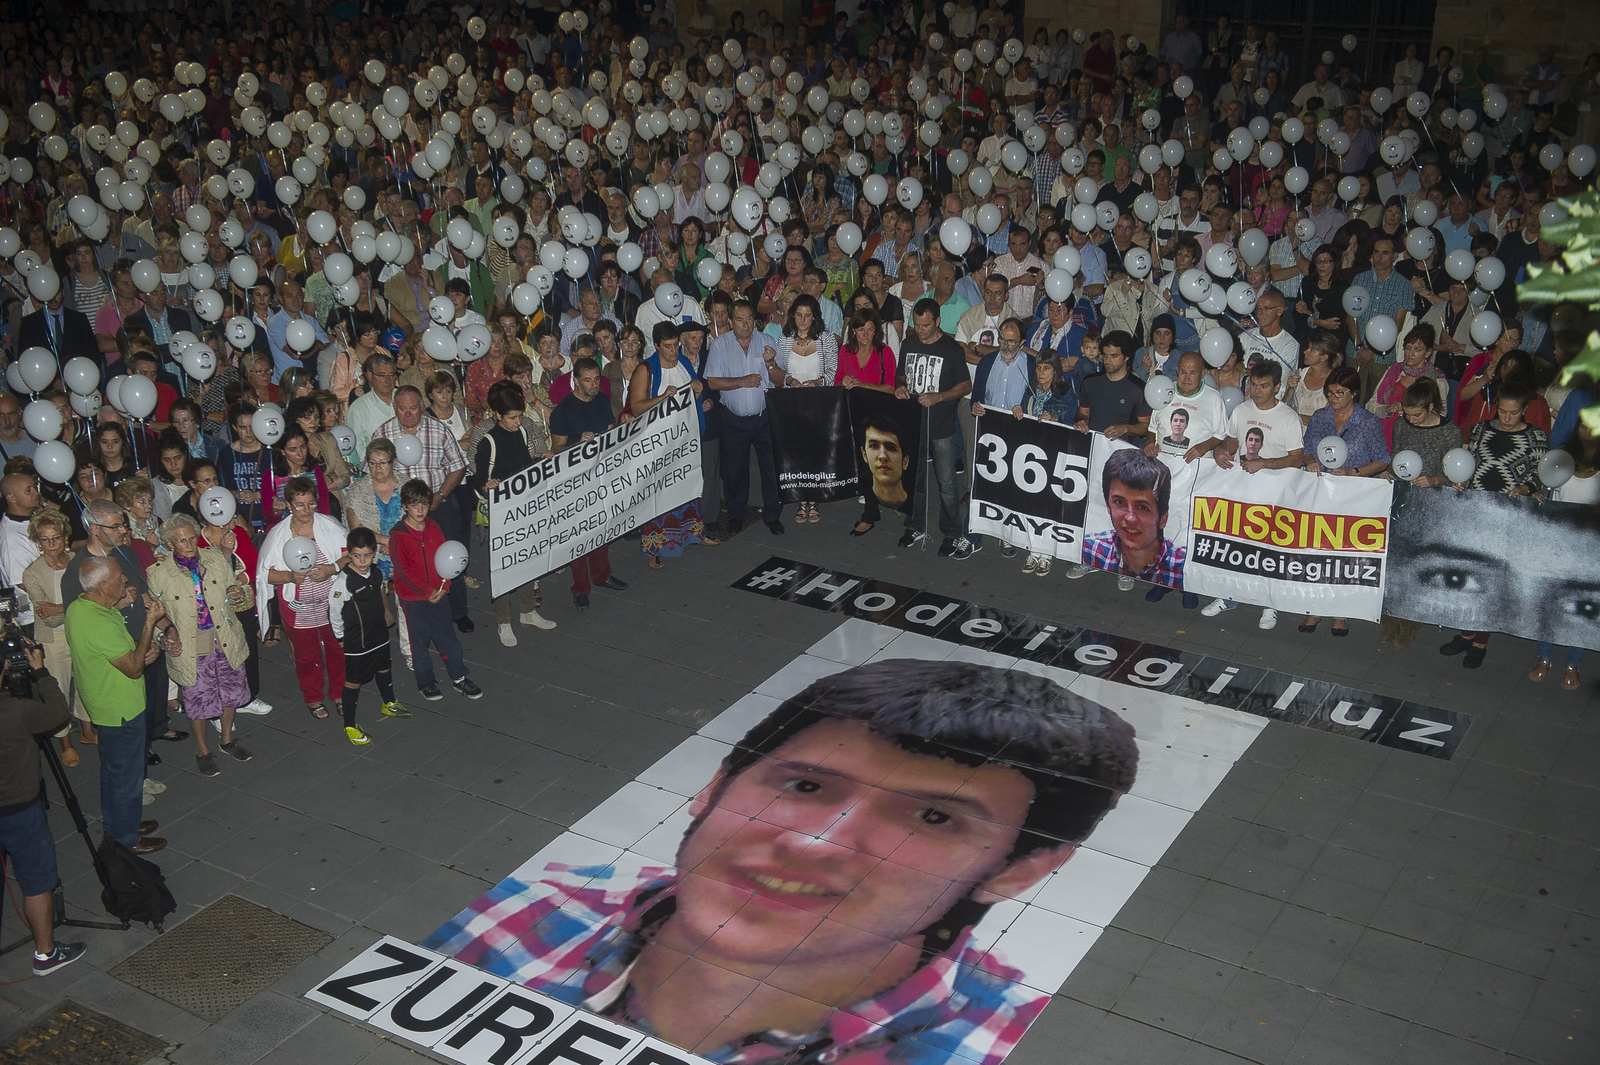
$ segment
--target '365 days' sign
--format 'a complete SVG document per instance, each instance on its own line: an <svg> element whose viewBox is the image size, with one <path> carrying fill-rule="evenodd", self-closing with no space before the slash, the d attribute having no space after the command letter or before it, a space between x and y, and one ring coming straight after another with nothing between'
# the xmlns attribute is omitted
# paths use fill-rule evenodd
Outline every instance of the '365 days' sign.
<svg viewBox="0 0 1600 1065"><path fill-rule="evenodd" d="M736 588L973 647L1312 728L1441 759L1449 760L1472 723L1472 716L1349 687L1070 625L774 556L734 582Z"/></svg>

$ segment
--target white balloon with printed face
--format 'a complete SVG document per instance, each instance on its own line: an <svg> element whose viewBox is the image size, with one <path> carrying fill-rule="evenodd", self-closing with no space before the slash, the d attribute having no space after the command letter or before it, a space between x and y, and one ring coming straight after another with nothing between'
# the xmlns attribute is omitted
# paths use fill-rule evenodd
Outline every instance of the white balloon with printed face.
<svg viewBox="0 0 1600 1065"><path fill-rule="evenodd" d="M1348 457L1348 448L1346 442L1339 436L1330 434L1319 441L1316 447L1317 463L1326 470L1333 470L1341 468L1345 465Z"/></svg>
<svg viewBox="0 0 1600 1065"><path fill-rule="evenodd" d="M264 444L270 446L276 443L282 437L285 425L282 413L274 409L261 406L251 417L251 430L254 436Z"/></svg>
<svg viewBox="0 0 1600 1065"><path fill-rule="evenodd" d="M1396 478L1409 483L1417 477L1422 475L1423 467L1423 461L1419 453L1408 449L1395 453L1390 464Z"/></svg>
<svg viewBox="0 0 1600 1065"><path fill-rule="evenodd" d="M282 558L285 568L294 574L307 574L316 566L317 544L313 538L302 536L294 536L287 541L283 549Z"/></svg>
<svg viewBox="0 0 1600 1065"><path fill-rule="evenodd" d="M463 574L467 570L469 558L467 547L458 541L450 540L443 543L436 549L433 562L436 570L441 580L451 580Z"/></svg>
<svg viewBox="0 0 1600 1065"><path fill-rule="evenodd" d="M1145 402L1153 411L1160 410L1170 405L1175 397L1175 385L1172 379L1163 374L1157 374L1150 377L1145 386L1144 393Z"/></svg>
<svg viewBox="0 0 1600 1065"><path fill-rule="evenodd" d="M230 490L219 486L214 486L201 494L197 508L200 517L210 525L218 528L226 526L232 521L236 513L237 505L236 499Z"/></svg>

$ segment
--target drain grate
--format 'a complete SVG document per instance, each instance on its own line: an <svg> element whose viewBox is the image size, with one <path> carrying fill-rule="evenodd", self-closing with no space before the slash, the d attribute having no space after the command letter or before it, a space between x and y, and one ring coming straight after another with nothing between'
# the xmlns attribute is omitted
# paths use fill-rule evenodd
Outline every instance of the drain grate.
<svg viewBox="0 0 1600 1065"><path fill-rule="evenodd" d="M228 894L113 968L110 975L214 1023L272 984L333 940L332 936L236 896Z"/></svg>
<svg viewBox="0 0 1600 1065"><path fill-rule="evenodd" d="M167 1041L149 1035L67 999L41 1019L24 1030L0 1050L0 1063L26 1063L30 1065L139 1065L165 1052Z"/></svg>

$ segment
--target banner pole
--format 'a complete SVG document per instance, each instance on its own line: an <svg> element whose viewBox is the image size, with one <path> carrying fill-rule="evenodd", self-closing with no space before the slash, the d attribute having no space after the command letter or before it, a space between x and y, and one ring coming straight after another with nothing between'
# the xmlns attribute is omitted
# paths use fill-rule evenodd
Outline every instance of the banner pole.
<svg viewBox="0 0 1600 1065"><path fill-rule="evenodd" d="M922 439L924 508L924 535L921 549L925 552L928 548L931 511L933 503L933 487L930 472L932 468L932 459L930 443L931 432L930 415L930 408L924 407L922 413Z"/></svg>

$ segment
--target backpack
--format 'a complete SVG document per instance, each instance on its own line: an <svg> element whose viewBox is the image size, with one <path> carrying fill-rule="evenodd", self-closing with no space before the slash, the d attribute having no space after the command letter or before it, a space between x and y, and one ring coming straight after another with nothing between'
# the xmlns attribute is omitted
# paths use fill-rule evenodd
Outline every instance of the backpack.
<svg viewBox="0 0 1600 1065"><path fill-rule="evenodd" d="M167 886L159 866L136 855L127 847L109 836L105 836L96 854L104 873L103 904L109 914L122 920L143 922L161 933L165 917L176 910L176 901Z"/></svg>

